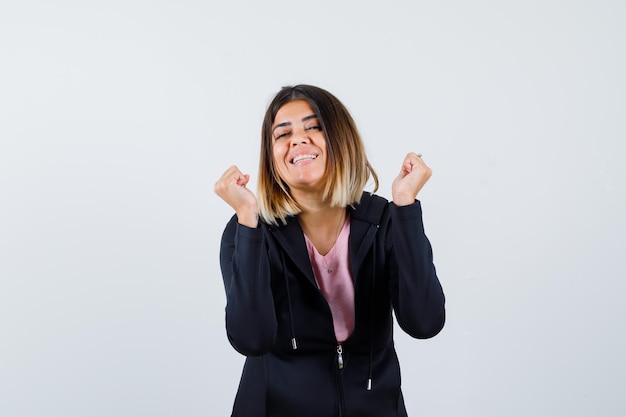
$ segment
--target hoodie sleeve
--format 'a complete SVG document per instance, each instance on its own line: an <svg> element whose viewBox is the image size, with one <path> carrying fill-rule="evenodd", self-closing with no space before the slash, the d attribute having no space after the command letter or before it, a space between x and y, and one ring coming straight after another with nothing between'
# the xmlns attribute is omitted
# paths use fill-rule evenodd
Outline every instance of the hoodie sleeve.
<svg viewBox="0 0 626 417"><path fill-rule="evenodd" d="M220 252L220 263L226 294L226 329L228 338L232 346L239 352L247 356L259 356L268 352L274 342L277 329L277 323L270 283L270 268L263 236L263 228L249 228L238 223L235 215L227 224L222 237Z"/></svg>
<svg viewBox="0 0 626 417"><path fill-rule="evenodd" d="M432 248L423 228L421 204L417 200L413 205L400 207L390 203L390 226L391 260L389 264L390 272L390 284L391 298L398 323L405 332L415 338L429 338L435 336L443 327L445 320L445 297L434 266Z"/></svg>

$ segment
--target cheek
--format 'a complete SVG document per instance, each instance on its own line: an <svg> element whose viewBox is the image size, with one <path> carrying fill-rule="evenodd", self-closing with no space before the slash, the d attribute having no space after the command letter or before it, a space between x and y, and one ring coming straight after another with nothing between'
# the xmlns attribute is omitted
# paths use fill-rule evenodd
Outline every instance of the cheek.
<svg viewBox="0 0 626 417"><path fill-rule="evenodd" d="M328 144L323 134L320 134L319 138L316 141L316 145L321 149L325 151L328 149Z"/></svg>
<svg viewBox="0 0 626 417"><path fill-rule="evenodd" d="M272 156L274 164L278 166L279 165L280 165L281 160L280 153L276 147L274 147L272 151Z"/></svg>
<svg viewBox="0 0 626 417"><path fill-rule="evenodd" d="M272 151L272 156L274 165L280 174L281 173L285 170L285 154L283 150L279 146L275 146Z"/></svg>

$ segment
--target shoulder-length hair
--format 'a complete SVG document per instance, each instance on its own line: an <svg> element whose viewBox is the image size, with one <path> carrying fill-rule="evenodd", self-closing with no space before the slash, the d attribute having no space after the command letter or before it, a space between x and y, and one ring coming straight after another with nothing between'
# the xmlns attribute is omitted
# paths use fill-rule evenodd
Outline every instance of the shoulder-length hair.
<svg viewBox="0 0 626 417"><path fill-rule="evenodd" d="M359 202L363 191L371 175L374 181L374 192L379 188L378 176L367 159L364 146L353 119L346 108L335 96L321 88L308 85L295 85L281 88L268 107L263 120L257 195L259 214L260 218L267 223L278 225L279 219L284 225L287 217L299 214L302 210L291 194L288 186L280 177L274 162L272 152L273 142L272 125L279 110L282 106L292 101L303 100L307 101L318 119L325 138L328 155L326 162L326 171L328 179L324 191L324 198L329 200L332 207L346 207Z"/></svg>

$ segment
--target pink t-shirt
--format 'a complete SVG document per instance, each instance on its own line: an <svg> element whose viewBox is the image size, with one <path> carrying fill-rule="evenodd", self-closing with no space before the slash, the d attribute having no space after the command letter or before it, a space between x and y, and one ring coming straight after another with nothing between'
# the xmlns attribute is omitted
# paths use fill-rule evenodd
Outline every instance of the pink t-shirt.
<svg viewBox="0 0 626 417"><path fill-rule="evenodd" d="M348 216L334 245L328 253L324 256L320 254L305 234L305 238L308 251L317 284L327 301L331 310L336 338L338 342L344 342L350 335L354 328L354 287L350 269L348 244L350 229L350 221Z"/></svg>

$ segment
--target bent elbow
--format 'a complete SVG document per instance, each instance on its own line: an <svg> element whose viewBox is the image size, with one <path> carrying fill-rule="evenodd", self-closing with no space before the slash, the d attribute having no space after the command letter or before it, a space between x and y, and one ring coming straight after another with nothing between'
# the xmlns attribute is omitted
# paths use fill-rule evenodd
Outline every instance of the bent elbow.
<svg viewBox="0 0 626 417"><path fill-rule="evenodd" d="M421 317L415 317L410 320L398 321L398 323L403 330L405 332L410 336L417 339L428 339L433 337L440 333L444 326L446 318L445 309L443 306L438 314L421 315Z"/></svg>
<svg viewBox="0 0 626 417"><path fill-rule="evenodd" d="M273 344L273 338L264 338L264 340L257 338L236 338L228 334L228 339L232 347L239 353L248 357L263 356L269 352Z"/></svg>
<svg viewBox="0 0 626 417"><path fill-rule="evenodd" d="M277 329L276 323L270 320L265 322L254 322L250 320L229 320L227 314L226 326L227 336L230 343L236 351L246 356L261 356L269 352L275 341Z"/></svg>

